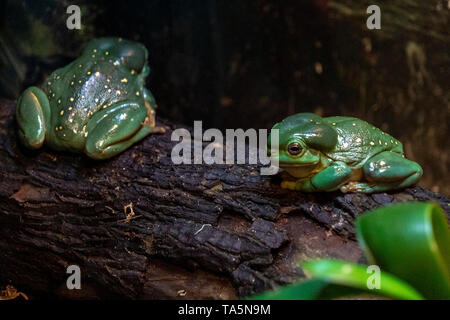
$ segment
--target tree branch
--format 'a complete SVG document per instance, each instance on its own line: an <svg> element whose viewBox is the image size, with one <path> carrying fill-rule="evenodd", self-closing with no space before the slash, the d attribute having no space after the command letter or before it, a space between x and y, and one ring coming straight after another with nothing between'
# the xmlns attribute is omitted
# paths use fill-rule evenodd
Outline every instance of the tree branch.
<svg viewBox="0 0 450 320"><path fill-rule="evenodd" d="M24 149L18 144L14 119L14 103L0 99L0 285L12 284L21 291L35 297L55 296L93 298L117 297L134 298L204 298L223 299L247 295L294 281L304 276L297 263L307 258L332 257L361 262L362 255L354 239L353 219L366 210L397 201L416 200L432 200L438 202L449 216L449 202L445 197L419 187L410 188L396 193L367 195L331 193L321 194L304 194L280 189L278 177L259 176L259 167L250 165L173 165L170 156L174 143L170 139L172 129L178 126L168 121L160 122L169 130L163 135L151 135L120 155L107 161L97 162L80 155L57 153L47 149L31 152ZM82 291L68 290L66 286L66 267L72 264L80 265L82 276Z"/></svg>

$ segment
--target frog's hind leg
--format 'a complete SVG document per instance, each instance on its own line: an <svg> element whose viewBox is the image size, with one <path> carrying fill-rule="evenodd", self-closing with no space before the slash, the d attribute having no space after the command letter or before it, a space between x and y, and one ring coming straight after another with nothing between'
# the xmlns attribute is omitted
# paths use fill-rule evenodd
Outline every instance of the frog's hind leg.
<svg viewBox="0 0 450 320"><path fill-rule="evenodd" d="M95 114L90 120L86 129L87 137L85 147L85 153L90 157L96 159L106 159L114 156L130 147L133 144L153 132L158 132L158 130L148 124L149 119L148 108L140 101L121 101Z"/></svg>
<svg viewBox="0 0 450 320"><path fill-rule="evenodd" d="M403 158L401 154L393 152L386 151L372 157L363 167L364 175L367 182L350 183L347 185L340 188L344 192L349 192L356 191L369 193L374 192L380 192L408 187L416 183L422 175L423 171L420 165L413 161Z"/></svg>
<svg viewBox="0 0 450 320"><path fill-rule="evenodd" d="M47 128L47 123L50 117L50 108L49 101L44 91L37 87L30 87L24 91L18 100L16 110L16 116L19 132L19 136L24 145L32 149L40 148L44 142Z"/></svg>

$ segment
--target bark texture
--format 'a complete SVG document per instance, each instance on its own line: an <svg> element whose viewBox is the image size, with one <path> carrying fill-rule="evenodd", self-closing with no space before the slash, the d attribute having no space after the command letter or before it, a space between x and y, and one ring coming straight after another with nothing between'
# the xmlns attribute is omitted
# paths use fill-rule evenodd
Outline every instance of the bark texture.
<svg viewBox="0 0 450 320"><path fill-rule="evenodd" d="M32 297L106 298L111 297L151 299L155 298L226 299L244 296L294 281L304 276L297 262L316 257L332 257L361 262L363 257L354 238L353 220L364 211L397 201L416 200L432 200L438 202L449 216L449 199L417 186L399 192L368 195L332 193L304 194L280 189L278 177L259 176L259 167L248 165L173 165L170 156L174 142L170 141L171 132L177 125L167 121L159 122L169 130L163 135L152 135L120 155L108 161L97 162L80 155L57 153L47 149L31 152L22 148L18 143L14 118L14 103L0 99L0 286L11 284ZM82 278L82 290L66 290L66 267L73 264L80 266Z"/></svg>

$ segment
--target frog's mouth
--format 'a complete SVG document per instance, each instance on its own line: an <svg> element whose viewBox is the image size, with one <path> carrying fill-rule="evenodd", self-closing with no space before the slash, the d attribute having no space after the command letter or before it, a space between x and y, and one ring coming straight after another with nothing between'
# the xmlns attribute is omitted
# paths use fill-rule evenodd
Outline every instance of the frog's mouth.
<svg viewBox="0 0 450 320"><path fill-rule="evenodd" d="M280 161L278 166L287 168L291 167L294 168L299 167L307 169L309 167L313 168L314 167L320 162L320 158L312 162L307 162L303 163L287 161Z"/></svg>
<svg viewBox="0 0 450 320"><path fill-rule="evenodd" d="M319 152L314 151L310 150L306 150L300 155L295 157L287 154L287 153L283 154L278 158L280 167L296 167L294 168L300 167L304 168L316 166L321 160L321 156Z"/></svg>

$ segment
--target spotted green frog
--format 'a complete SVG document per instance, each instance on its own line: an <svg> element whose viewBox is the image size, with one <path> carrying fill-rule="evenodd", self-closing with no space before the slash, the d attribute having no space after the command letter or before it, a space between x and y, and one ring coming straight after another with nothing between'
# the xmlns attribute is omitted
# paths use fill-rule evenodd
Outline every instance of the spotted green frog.
<svg viewBox="0 0 450 320"><path fill-rule="evenodd" d="M272 129L279 129L279 150L272 150L272 157L279 161L279 165L286 173L280 187L307 192L340 190L342 192L379 192L411 186L417 182L423 173L421 166L415 162L405 158L402 145L399 141L386 133L366 122L356 118L339 116L323 118L311 113L301 113L288 117L275 125Z"/></svg>
<svg viewBox="0 0 450 320"><path fill-rule="evenodd" d="M104 159L112 157L126 149L150 133L164 132L164 129L155 125L155 114L156 102L150 91L144 87L145 79L149 72L149 67L147 63L148 51L142 44L118 38L99 38L88 43L80 57L68 65L53 72L46 81L42 89L34 86L26 89L18 99L16 114L20 137L25 146L34 149L40 148L44 143L54 149L76 152L82 152L94 159Z"/></svg>

